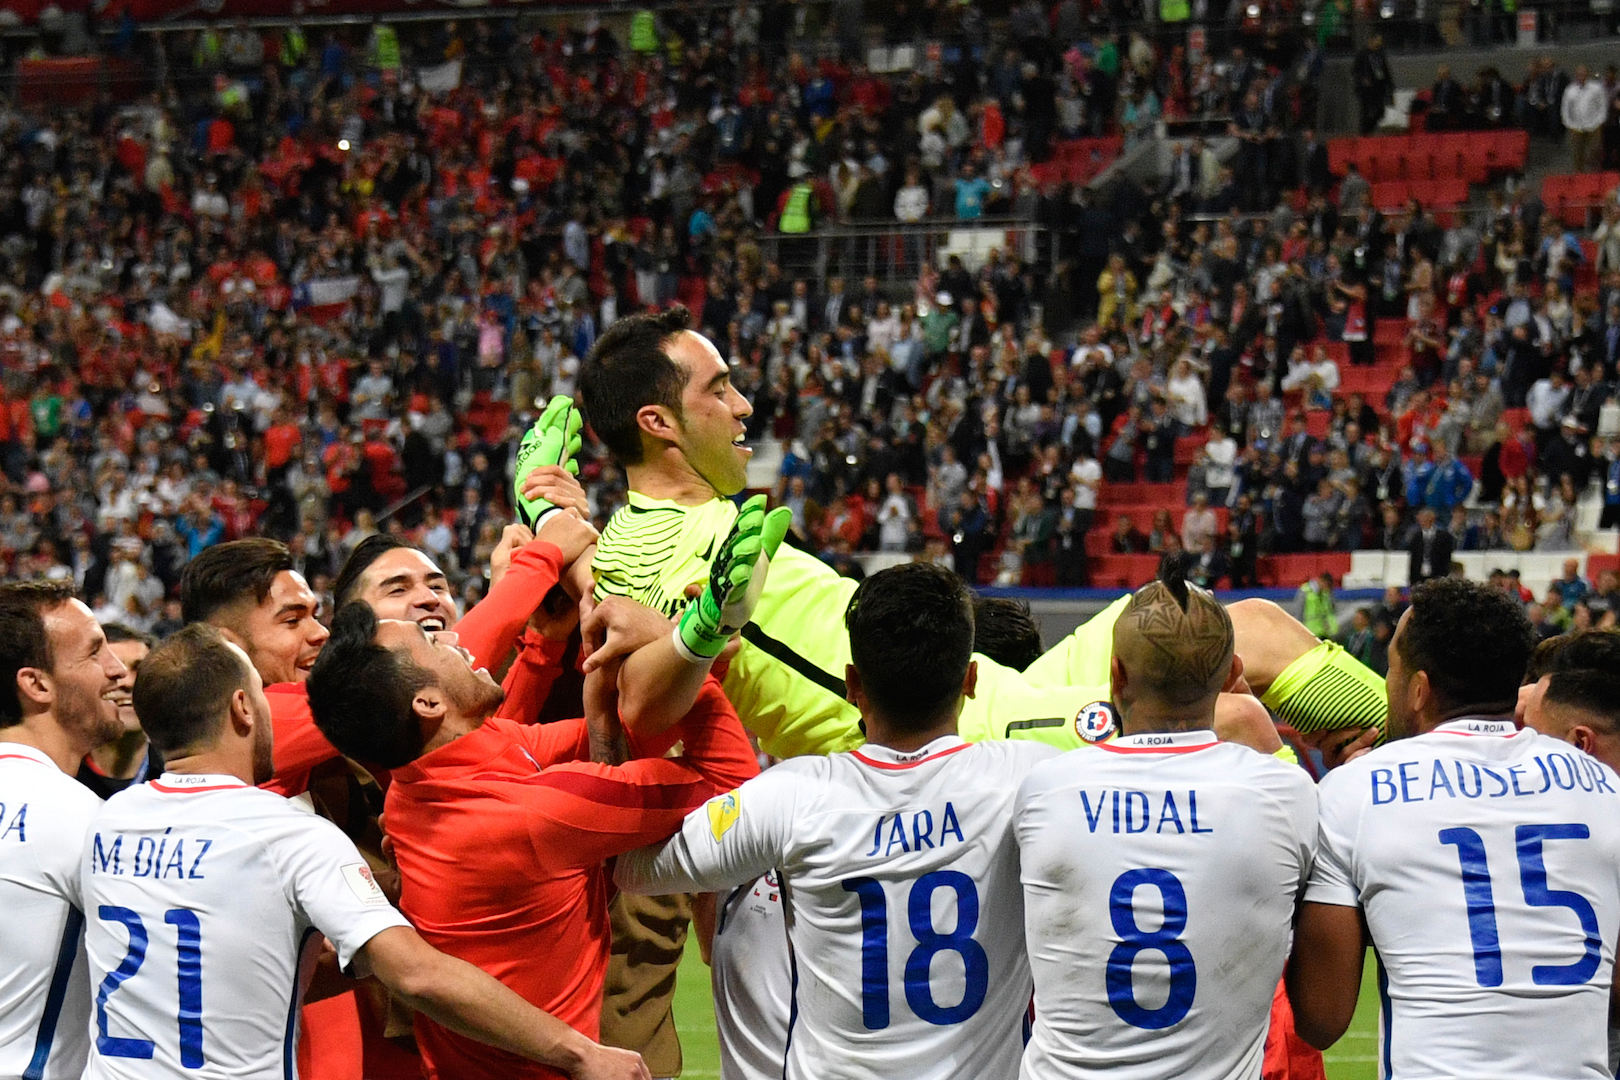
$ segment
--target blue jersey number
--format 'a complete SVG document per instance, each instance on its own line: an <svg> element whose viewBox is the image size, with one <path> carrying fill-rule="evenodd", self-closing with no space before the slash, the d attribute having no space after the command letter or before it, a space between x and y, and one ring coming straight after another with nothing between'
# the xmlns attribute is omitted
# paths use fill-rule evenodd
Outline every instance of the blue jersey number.
<svg viewBox="0 0 1620 1080"><path fill-rule="evenodd" d="M1544 841L1588 839L1591 832L1586 824L1517 825L1515 835L1521 887L1526 903L1533 907L1564 907L1575 913L1585 937L1583 957L1567 965L1535 965L1530 972L1535 985L1562 986L1586 984L1596 973L1601 963L1602 939L1596 915L1591 903L1578 893L1549 888L1543 853ZM1498 934L1492 882L1484 842L1476 830L1464 827L1441 830L1438 835L1441 844L1457 847L1477 983L1483 987L1497 987L1503 984L1502 956Z"/></svg>
<svg viewBox="0 0 1620 1080"><path fill-rule="evenodd" d="M988 958L981 944L972 937L979 919L979 899L974 881L958 871L940 870L921 876L912 886L907 903L909 926L917 944L906 960L904 975L905 998L914 1015L931 1024L946 1025L961 1023L974 1015L983 1004L988 985ZM888 964L888 915L886 897L881 884L873 878L849 878L841 883L845 891L855 893L860 901L862 928L862 1009L864 1026L869 1030L885 1029L890 1023ZM960 1003L943 1007L934 1000L929 974L934 957L943 951L960 954L964 967L964 990ZM954 929L946 935L938 932L932 922L932 895L940 888L951 888L956 894L957 917Z"/></svg>
<svg viewBox="0 0 1620 1080"><path fill-rule="evenodd" d="M178 1018L180 1061L183 1067L190 1069L201 1068L205 1062L203 1051L200 923L194 911L177 907L164 913L164 921L177 929ZM154 1043L146 1039L109 1037L106 1003L119 986L138 972L145 959L148 943L148 933L140 915L127 908L102 904L97 911L102 921L123 923L128 933L128 949L122 962L104 978L96 996L96 1013L98 1028L97 1051L105 1057L151 1059L154 1055Z"/></svg>
<svg viewBox="0 0 1620 1080"><path fill-rule="evenodd" d="M1186 929L1188 914L1185 890L1177 877L1163 869L1135 869L1122 874L1110 888L1109 911L1114 932L1121 939L1109 955L1104 978L1109 1002L1118 1017L1133 1027L1154 1030L1170 1027L1185 1018L1194 1000L1197 984L1196 968L1191 951L1179 935ZM1136 1000L1133 984L1133 966L1143 951L1157 951L1165 957L1169 966L1169 994L1163 1006L1145 1010ZM1141 930L1136 920L1134 897L1137 887L1153 885L1161 895L1163 917L1159 927L1150 931Z"/></svg>

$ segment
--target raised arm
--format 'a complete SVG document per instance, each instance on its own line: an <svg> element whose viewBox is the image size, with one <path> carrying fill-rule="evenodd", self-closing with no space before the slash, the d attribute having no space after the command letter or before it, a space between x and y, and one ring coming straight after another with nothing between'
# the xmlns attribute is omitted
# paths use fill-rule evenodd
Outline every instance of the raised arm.
<svg viewBox="0 0 1620 1080"><path fill-rule="evenodd" d="M766 584L770 560L776 554L792 518L786 507L766 512L764 496L756 496L745 502L731 531L711 565L709 581L687 607L675 628L655 613L625 600L605 599L584 619L583 632L590 651L583 666L588 674L621 656L626 658L619 676L620 716L629 731L644 737L661 733L687 713L714 662L751 617Z"/></svg>
<svg viewBox="0 0 1620 1080"><path fill-rule="evenodd" d="M796 815L797 775L779 766L737 789L714 798L686 818L678 832L666 842L641 848L617 859L614 879L623 892L656 895L683 892L708 892L724 890L754 879L784 861L791 823Z"/></svg>
<svg viewBox="0 0 1620 1080"><path fill-rule="evenodd" d="M687 814L715 796L740 785L759 771L755 754L719 684L711 679L703 688L689 716L655 740L631 740L630 751L635 758L619 766L582 760L589 751L581 745L578 760L556 765L501 789L503 796L523 803L528 810L530 837L537 860L544 867L554 870L597 865L609 858L665 838L678 829ZM683 744L683 756L672 759L661 756L678 740Z"/></svg>
<svg viewBox="0 0 1620 1080"><path fill-rule="evenodd" d="M360 959L385 986L414 1009L454 1032L565 1072L576 1080L650 1080L650 1074L638 1053L599 1045L555 1017L534 1006L481 969L433 949L410 927L393 927L376 934L360 951Z"/></svg>

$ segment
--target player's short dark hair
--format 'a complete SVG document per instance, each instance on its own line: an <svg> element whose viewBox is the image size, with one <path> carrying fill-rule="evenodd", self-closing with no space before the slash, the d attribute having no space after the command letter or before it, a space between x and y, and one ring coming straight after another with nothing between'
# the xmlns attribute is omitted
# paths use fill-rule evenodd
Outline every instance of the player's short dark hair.
<svg viewBox="0 0 1620 1080"><path fill-rule="evenodd" d="M1620 671L1612 668L1606 670L1594 669L1556 670L1552 673L1543 701L1545 706L1563 706L1578 709L1600 720L1610 732L1620 731Z"/></svg>
<svg viewBox="0 0 1620 1080"><path fill-rule="evenodd" d="M930 563L920 562L898 565L870 576L857 587L844 616L850 639L852 660L868 697L890 723L902 730L926 730L957 702L971 657L974 639L974 610L971 592L955 573Z"/></svg>
<svg viewBox="0 0 1620 1080"><path fill-rule="evenodd" d="M1483 584L1456 578L1426 580L1412 589L1408 619L1397 644L1402 661L1412 672L1425 671L1441 705L1449 709L1474 708L1490 713L1511 711L1533 648L1533 631L1518 600Z"/></svg>
<svg viewBox="0 0 1620 1080"><path fill-rule="evenodd" d="M1008 598L979 596L974 600L974 644L973 651L1014 670L1023 671L1041 655L1043 648L1040 630L1026 601Z"/></svg>
<svg viewBox="0 0 1620 1080"><path fill-rule="evenodd" d="M305 683L312 714L319 731L343 754L358 761L388 768L400 768L422 755L424 740L411 703L417 691L433 683L433 675L401 653L375 642L378 621L371 606L358 600L339 608L331 625L331 632Z"/></svg>
<svg viewBox="0 0 1620 1080"><path fill-rule="evenodd" d="M296 569L296 565L290 550L284 543L269 538L255 537L222 543L206 549L185 565L179 585L183 619L186 623L209 621L222 610L250 598L253 604L261 603L269 593L278 574Z"/></svg>
<svg viewBox="0 0 1620 1080"><path fill-rule="evenodd" d="M425 554L419 546L401 538L387 533L378 533L367 537L356 546L344 563L332 586L333 607L340 608L355 598L352 594L357 590L360 578L371 565L386 553L403 547Z"/></svg>
<svg viewBox="0 0 1620 1080"><path fill-rule="evenodd" d="M579 387L586 421L622 466L640 464L642 453L640 430L636 417L639 410L650 404L664 405L679 415L687 376L666 352L665 344L675 335L691 327L691 315L684 306L675 305L660 313L633 315L616 321L599 339L580 366Z"/></svg>
<svg viewBox="0 0 1620 1080"><path fill-rule="evenodd" d="M1522 685L1530 685L1539 681L1542 677L1551 673L1557 665L1559 655L1570 640L1570 635L1560 635L1538 642L1533 649L1522 680Z"/></svg>
<svg viewBox="0 0 1620 1080"><path fill-rule="evenodd" d="M132 695L135 712L150 742L165 757L177 756L178 752L210 746L218 737L227 716L232 695L250 684L249 664L228 644L218 629L204 621L185 626L156 647L140 664Z"/></svg>
<svg viewBox="0 0 1620 1080"><path fill-rule="evenodd" d="M17 675L24 668L52 669L52 658L48 634L44 622L44 613L76 597L73 588L67 584L41 580L0 583L0 730L22 723L22 707L17 688Z"/></svg>
<svg viewBox="0 0 1620 1080"><path fill-rule="evenodd" d="M1550 640L1561 643L1548 670L1552 674L1577 670L1592 670L1612 672L1620 676L1620 629L1590 629L1566 634Z"/></svg>
<svg viewBox="0 0 1620 1080"><path fill-rule="evenodd" d="M102 629L106 639L110 643L137 642L146 646L149 650L156 647L158 640L153 634L132 628L122 623L110 623L102 625Z"/></svg>

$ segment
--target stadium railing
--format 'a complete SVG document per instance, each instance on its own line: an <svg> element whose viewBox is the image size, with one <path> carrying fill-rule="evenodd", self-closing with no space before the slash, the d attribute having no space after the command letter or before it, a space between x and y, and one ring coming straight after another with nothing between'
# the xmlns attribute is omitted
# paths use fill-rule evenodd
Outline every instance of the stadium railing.
<svg viewBox="0 0 1620 1080"><path fill-rule="evenodd" d="M821 281L834 272L849 277L874 276L886 284L914 282L924 265L941 269L950 254L959 254L970 271L981 265L992 249L1044 267L1056 263L1058 234L1023 217L999 217L968 220L942 219L913 224L897 222L827 226L802 234L767 233L759 238L766 258L778 262L786 276Z"/></svg>

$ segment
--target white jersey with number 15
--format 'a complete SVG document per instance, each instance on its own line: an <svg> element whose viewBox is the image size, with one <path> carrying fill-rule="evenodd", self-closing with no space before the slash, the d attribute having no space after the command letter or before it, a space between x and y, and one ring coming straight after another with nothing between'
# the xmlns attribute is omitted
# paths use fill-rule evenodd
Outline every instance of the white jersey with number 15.
<svg viewBox="0 0 1620 1080"><path fill-rule="evenodd" d="M1462 719L1382 748L1331 772L1321 785L1321 849L1306 897L1308 902L1362 908L1380 963L1381 1029L1376 1051L1383 1077L1537 1078L1543 1080L1606 1079L1610 984L1620 912L1620 783L1610 769L1569 745L1503 719Z"/></svg>
<svg viewBox="0 0 1620 1080"><path fill-rule="evenodd" d="M694 813L669 843L621 857L616 875L621 887L634 892L714 890L748 881L772 867L779 868L794 966L793 1018L784 1073L785 1080L982 1080L1012 1077L1017 1070L1031 988L1022 937L1023 903L1010 827L1013 796L1029 769L1059 752L1035 743L967 743L951 735L907 755L873 745L854 752L790 759Z"/></svg>

